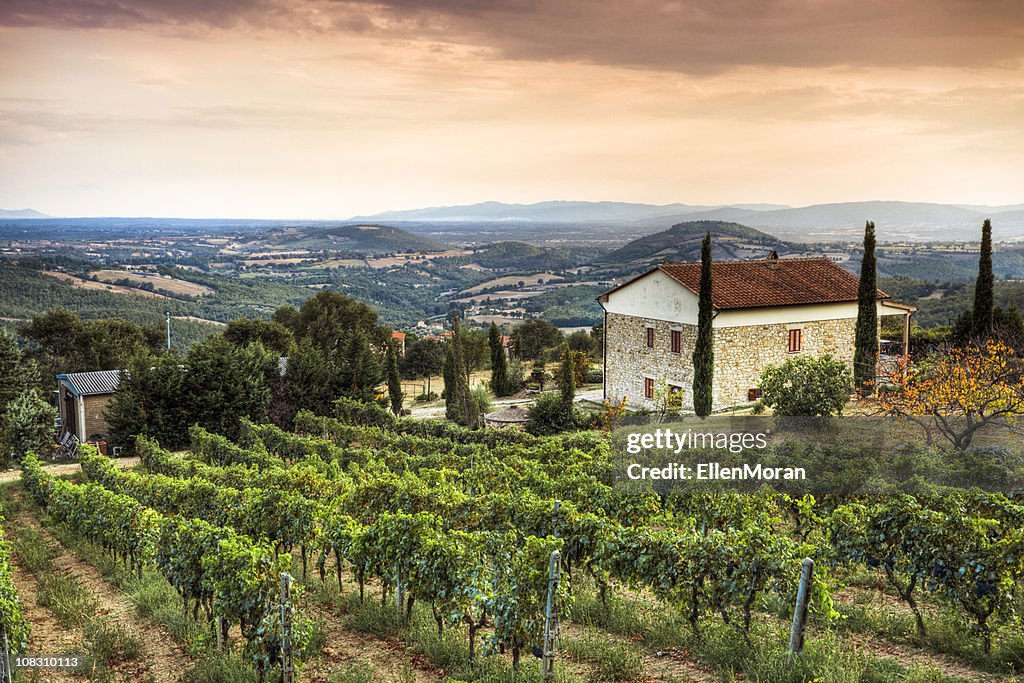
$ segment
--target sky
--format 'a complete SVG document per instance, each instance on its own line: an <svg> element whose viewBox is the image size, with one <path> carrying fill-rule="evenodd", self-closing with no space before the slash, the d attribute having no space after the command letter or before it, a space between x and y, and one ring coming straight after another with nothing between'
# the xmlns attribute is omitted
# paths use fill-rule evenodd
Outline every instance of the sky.
<svg viewBox="0 0 1024 683"><path fill-rule="evenodd" d="M1 0L0 5L0 209L32 208L60 217L92 215L333 219L382 211L493 200L524 203L558 199L704 204L769 202L793 205L878 199L999 205L1024 202L1024 7L1020 0L490 0Z"/></svg>

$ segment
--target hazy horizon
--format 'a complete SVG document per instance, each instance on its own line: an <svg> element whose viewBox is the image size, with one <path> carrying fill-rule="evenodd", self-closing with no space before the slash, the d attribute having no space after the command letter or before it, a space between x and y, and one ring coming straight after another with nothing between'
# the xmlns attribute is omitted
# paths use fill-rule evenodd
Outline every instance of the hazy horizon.
<svg viewBox="0 0 1024 683"><path fill-rule="evenodd" d="M386 214L419 211L437 210L494 203L512 206L532 207L540 204L559 203L601 203L634 204L669 208L677 204L693 206L720 206L725 207L758 204L754 202L735 202L730 204L710 205L701 203L673 202L665 204L648 204L641 202L621 202L614 200L576 200L553 199L527 203L507 202L492 200L471 204L458 204L387 209L371 214L332 217L295 215L274 217L247 215L176 216L170 215L119 215L110 213L90 215L58 215L43 213L42 219L116 219L191 220L269 221L344 222L381 217L381 220L398 223L403 222L402 218L387 217ZM976 205L960 202L935 202L934 204L953 207L968 207L979 212L991 209L1004 210L1019 210L1024 202L1017 201L1010 204L996 205ZM933 202L916 202L900 200L864 200L867 202L913 204ZM10 207L0 206L0 211L39 211L34 207ZM777 208L800 209L820 204L797 206L779 204ZM443 219L407 219L415 221L435 222ZM19 218L0 215L0 220L18 220ZM861 202L827 202L826 204L844 204ZM509 220L499 218L493 220L500 222ZM759 209L764 212L773 209Z"/></svg>

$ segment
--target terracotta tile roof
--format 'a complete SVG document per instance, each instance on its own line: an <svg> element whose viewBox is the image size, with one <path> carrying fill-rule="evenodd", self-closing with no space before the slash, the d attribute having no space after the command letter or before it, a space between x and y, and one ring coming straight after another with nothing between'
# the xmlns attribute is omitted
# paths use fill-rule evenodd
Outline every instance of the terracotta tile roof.
<svg viewBox="0 0 1024 683"><path fill-rule="evenodd" d="M712 264L714 307L719 310L776 306L857 301L859 277L826 258L770 259L719 261ZM699 290L701 263L664 263L657 268L696 294ZM890 298L885 292L878 290L879 299Z"/></svg>

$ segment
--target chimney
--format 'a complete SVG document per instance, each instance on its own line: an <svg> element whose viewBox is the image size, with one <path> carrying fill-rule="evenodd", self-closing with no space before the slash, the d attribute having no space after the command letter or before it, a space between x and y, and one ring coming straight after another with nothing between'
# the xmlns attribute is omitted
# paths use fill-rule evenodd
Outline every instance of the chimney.
<svg viewBox="0 0 1024 683"><path fill-rule="evenodd" d="M774 270L778 269L779 265L779 258L776 250L773 249L766 258L766 264L769 270Z"/></svg>

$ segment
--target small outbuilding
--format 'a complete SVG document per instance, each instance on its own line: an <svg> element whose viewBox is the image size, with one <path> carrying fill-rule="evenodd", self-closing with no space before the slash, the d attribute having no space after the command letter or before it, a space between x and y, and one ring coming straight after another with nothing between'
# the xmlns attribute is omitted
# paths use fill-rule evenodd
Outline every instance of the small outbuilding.
<svg viewBox="0 0 1024 683"><path fill-rule="evenodd" d="M512 405L503 409L489 413L484 416L484 425L491 428L504 429L510 428L515 429L525 430L529 417L527 408L519 405Z"/></svg>
<svg viewBox="0 0 1024 683"><path fill-rule="evenodd" d="M109 430L109 426L104 413L118 387L121 371L115 370L82 372L57 375L58 385L58 397L61 426L60 440L63 444L67 434L73 435L79 442L94 441L105 441Z"/></svg>

